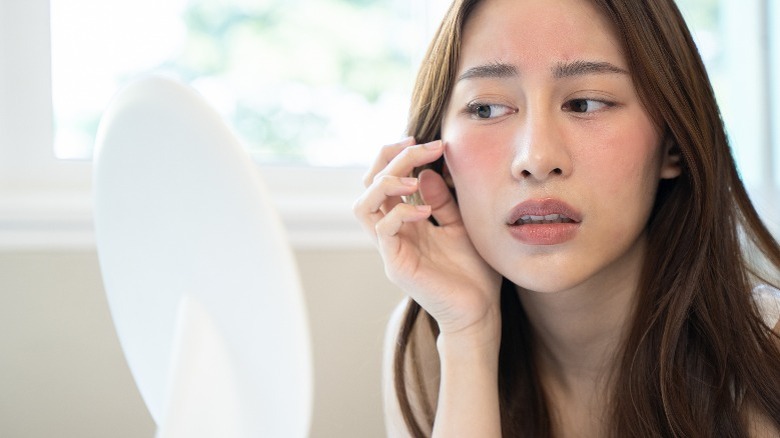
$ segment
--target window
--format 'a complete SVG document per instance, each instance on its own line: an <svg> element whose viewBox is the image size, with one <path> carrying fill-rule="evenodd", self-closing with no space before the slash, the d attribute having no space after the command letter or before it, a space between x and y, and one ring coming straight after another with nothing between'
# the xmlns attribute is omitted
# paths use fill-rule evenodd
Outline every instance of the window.
<svg viewBox="0 0 780 438"><path fill-rule="evenodd" d="M89 158L96 128L103 109L116 90L136 76L152 71L174 75L198 88L223 113L259 162L339 166L367 163L374 154L375 146L399 138L403 133L409 92L416 65L439 18L447 7L448 1L378 0L272 0L258 1L172 0L161 3L153 0L124 1L76 0L51 2L53 91L56 126L55 151L60 158ZM764 160L771 137L771 119L757 116L765 105L768 68L767 43L763 30L770 28L766 10L773 2L756 0L740 3L715 0L678 0L710 72L744 178L752 186L761 183L778 163Z"/></svg>
<svg viewBox="0 0 780 438"><path fill-rule="evenodd" d="M416 58L424 45L419 37L426 14L414 0L297 0L234 1L196 0L157 1L55 0L51 5L54 110L57 123L55 150L60 158L89 158L100 115L112 95L125 83L149 71L172 75L196 87L227 119L259 162L337 166L369 163L376 149L372 147L402 137Z"/></svg>
<svg viewBox="0 0 780 438"><path fill-rule="evenodd" d="M191 82L224 113L261 163L268 184L278 196L280 210L294 242L333 245L366 243L348 208L359 192L361 171L378 146L403 136L408 96L415 69L449 0L170 0L158 3L151 0L0 0L0 149L0 247L88 246L91 230L89 161L55 160L52 148L62 158L88 158L99 115L112 95L127 80L154 68ZM772 103L780 100L780 88L773 81L780 71L780 4L773 0L677 0L691 26L714 83L742 175L750 187L767 189L753 191L760 210L775 224L780 216L777 188L780 184L780 113ZM278 119L281 130L271 133L262 120L266 117ZM341 52L334 63L328 47ZM52 118L56 126L56 141L52 141ZM223 36L212 40L211 32Z"/></svg>
<svg viewBox="0 0 780 438"><path fill-rule="evenodd" d="M773 172L766 159L779 145L770 143L769 120L762 115L772 110L765 99L766 89L771 86L767 69L769 60L765 33L770 22L766 19L765 4L761 1L736 2L717 0L677 0L678 4L692 30L693 35L712 81L729 137L742 176L748 186L760 186L771 180Z"/></svg>

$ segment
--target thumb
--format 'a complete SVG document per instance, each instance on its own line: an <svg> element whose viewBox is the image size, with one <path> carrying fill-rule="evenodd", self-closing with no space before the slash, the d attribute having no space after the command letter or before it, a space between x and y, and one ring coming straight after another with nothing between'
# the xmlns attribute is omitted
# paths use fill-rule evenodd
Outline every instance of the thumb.
<svg viewBox="0 0 780 438"><path fill-rule="evenodd" d="M457 204L442 176L433 170L427 169L420 173L419 178L419 189L423 202L431 206L432 214L437 223L441 226L446 226L461 222L461 215Z"/></svg>

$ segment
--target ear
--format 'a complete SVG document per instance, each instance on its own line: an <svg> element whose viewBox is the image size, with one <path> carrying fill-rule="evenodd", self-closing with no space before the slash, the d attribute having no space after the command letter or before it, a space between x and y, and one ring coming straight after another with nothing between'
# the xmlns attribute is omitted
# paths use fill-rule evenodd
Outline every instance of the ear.
<svg viewBox="0 0 780 438"><path fill-rule="evenodd" d="M672 136L667 134L666 138L663 143L663 153L660 174L660 179L673 179L679 176L682 172L681 161L681 150Z"/></svg>

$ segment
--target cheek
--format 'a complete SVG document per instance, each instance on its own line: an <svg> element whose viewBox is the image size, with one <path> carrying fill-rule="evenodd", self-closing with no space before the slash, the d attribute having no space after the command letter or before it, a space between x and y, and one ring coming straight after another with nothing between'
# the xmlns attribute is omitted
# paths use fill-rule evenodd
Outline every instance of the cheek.
<svg viewBox="0 0 780 438"><path fill-rule="evenodd" d="M609 128L590 133L589 146L584 150L580 150L579 163L587 163L591 166L590 175L607 183L616 184L610 187L615 191L633 182L655 185L660 177L660 167L661 153L660 138L652 122L643 112L636 111L624 115L621 119L615 120Z"/></svg>
<svg viewBox="0 0 780 438"><path fill-rule="evenodd" d="M645 132L644 135L634 137L626 140L629 144L633 145L630 152L624 157L622 165L628 173L625 177L630 180L630 178L638 179L642 187L646 188L649 192L654 193L660 177L660 166L662 150L658 136L653 132Z"/></svg>
<svg viewBox="0 0 780 438"><path fill-rule="evenodd" d="M623 130L600 142L604 147L597 149L599 154L595 154L587 162L593 167L587 172L592 183L591 188L602 190L605 196L604 202L617 202L624 206L627 213L631 210L644 214L649 211L653 203L660 175L661 148L659 144L659 138L651 125L634 131L628 130Z"/></svg>
<svg viewBox="0 0 780 438"><path fill-rule="evenodd" d="M491 130L469 129L458 126L453 126L448 129L443 129L442 136L445 146L445 159L460 198L463 191L475 186L477 191L483 189L482 185L489 182L490 177L501 173L502 168L508 168L512 157L507 157L501 134Z"/></svg>

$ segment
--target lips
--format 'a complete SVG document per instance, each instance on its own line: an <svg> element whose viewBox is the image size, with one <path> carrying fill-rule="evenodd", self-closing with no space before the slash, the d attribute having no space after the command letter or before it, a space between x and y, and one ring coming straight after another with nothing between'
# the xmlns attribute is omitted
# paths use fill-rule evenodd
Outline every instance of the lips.
<svg viewBox="0 0 780 438"><path fill-rule="evenodd" d="M523 202L512 209L508 217L507 222L510 234L522 243L528 245L557 245L573 239L577 234L583 216L576 210L564 202L553 198L544 199L534 199Z"/></svg>
<svg viewBox="0 0 780 438"><path fill-rule="evenodd" d="M538 224L561 223L579 223L582 219L582 215L576 210L564 202L553 198L545 198L528 200L519 204L511 210L506 223L509 225L525 225Z"/></svg>

